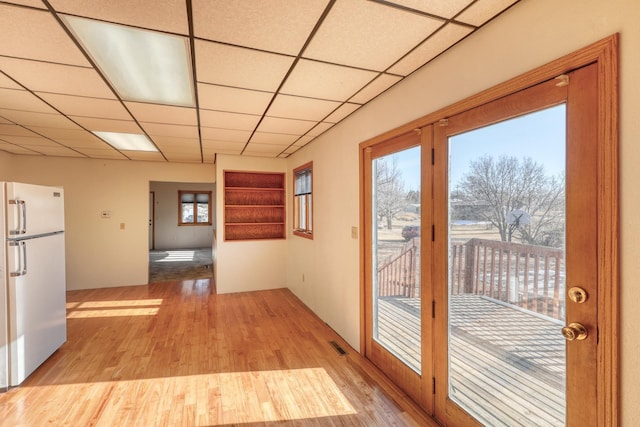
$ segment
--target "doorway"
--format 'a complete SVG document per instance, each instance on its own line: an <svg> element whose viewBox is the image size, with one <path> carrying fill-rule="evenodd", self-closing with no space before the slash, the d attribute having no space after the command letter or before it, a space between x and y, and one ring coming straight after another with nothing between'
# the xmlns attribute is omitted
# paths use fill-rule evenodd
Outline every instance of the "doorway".
<svg viewBox="0 0 640 427"><path fill-rule="evenodd" d="M362 145L363 207L363 325L365 355L386 373L420 405L446 425L601 425L615 413L615 345L617 326L617 255L610 246L617 233L617 213L609 205L617 206L617 139L610 122L615 122L615 104L605 101L616 97L610 58L616 42L614 38L587 49L598 64L581 63L568 65L576 57L563 59L564 72L541 79L539 69L529 76L534 81L515 91L512 81L487 93L473 108L464 102L412 129L405 129L399 136L366 143ZM410 196L404 185L397 185L396 198L402 199L392 219L386 220L384 188L390 177L378 173L406 156L420 160L415 170L402 166L399 180L406 185L412 175L420 175L420 215L414 224L405 224ZM407 236L412 229L411 245L399 246L387 257L390 241ZM549 66L549 74L558 69L559 62ZM381 334L392 325L393 334Z"/></svg>

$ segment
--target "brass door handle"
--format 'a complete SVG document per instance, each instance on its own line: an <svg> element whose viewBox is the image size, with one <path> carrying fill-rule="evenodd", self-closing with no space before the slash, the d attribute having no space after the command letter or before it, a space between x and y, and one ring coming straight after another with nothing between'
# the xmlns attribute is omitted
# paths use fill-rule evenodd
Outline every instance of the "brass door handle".
<svg viewBox="0 0 640 427"><path fill-rule="evenodd" d="M573 322L562 328L562 333L567 341L579 340L583 340L587 338L588 334L587 330L582 324Z"/></svg>

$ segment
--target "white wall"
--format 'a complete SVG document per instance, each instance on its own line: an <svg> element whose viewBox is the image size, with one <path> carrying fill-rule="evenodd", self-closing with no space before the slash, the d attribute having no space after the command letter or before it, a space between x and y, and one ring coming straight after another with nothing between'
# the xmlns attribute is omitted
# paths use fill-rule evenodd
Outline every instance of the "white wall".
<svg viewBox="0 0 640 427"><path fill-rule="evenodd" d="M621 198L621 370L622 424L628 426L640 425L640 381L640 334L635 333L635 325L640 323L640 312L635 305L640 299L640 286L634 285L640 275L640 223L636 219L640 210L640 193L637 188L640 177L640 145L636 141L640 131L640 85L637 80L640 73L640 3L635 0L592 0L572 1L537 0L520 2L486 27L357 112L288 159L288 171L312 158L314 162L315 229L313 242L292 238L288 250L288 284L295 293L353 346L359 348L359 270L359 254L355 243L350 237L350 226L358 224L358 143L470 96L617 32L621 34L620 56L621 60L620 84ZM306 272L304 284L300 278L302 269Z"/></svg>
<svg viewBox="0 0 640 427"><path fill-rule="evenodd" d="M65 188L66 264L67 286L69 290L144 284L148 282L148 198L150 181L215 182L215 166L198 164L173 164L150 162L96 160L26 156L14 156L12 180L44 185L57 185ZM111 212L111 219L102 219L100 213L106 210Z"/></svg>
<svg viewBox="0 0 640 427"><path fill-rule="evenodd" d="M216 259L214 268L217 293L227 293L281 288L287 286L286 277L286 270L287 240L224 241L224 204L223 171L228 170L272 172L285 172L287 164L284 159L275 159L241 156L217 155L217 180L219 184L217 194L217 232ZM290 215L289 208L286 216ZM288 197L287 206L290 202ZM289 183L287 179L287 188Z"/></svg>
<svg viewBox="0 0 640 427"><path fill-rule="evenodd" d="M200 248L213 247L213 231L216 219L216 184L203 183L150 182L150 191L154 191L155 201L155 249L159 250L168 249ZM178 226L178 194L179 190L194 191L212 191L211 207L212 225L184 226ZM216 177L211 177L212 182Z"/></svg>

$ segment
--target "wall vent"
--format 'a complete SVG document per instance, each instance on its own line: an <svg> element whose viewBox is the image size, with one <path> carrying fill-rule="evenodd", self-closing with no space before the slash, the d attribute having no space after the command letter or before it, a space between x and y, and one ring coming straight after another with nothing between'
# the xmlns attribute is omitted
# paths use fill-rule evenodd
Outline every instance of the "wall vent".
<svg viewBox="0 0 640 427"><path fill-rule="evenodd" d="M333 346L336 351L342 356L346 355L348 353L335 341L330 341L329 343Z"/></svg>

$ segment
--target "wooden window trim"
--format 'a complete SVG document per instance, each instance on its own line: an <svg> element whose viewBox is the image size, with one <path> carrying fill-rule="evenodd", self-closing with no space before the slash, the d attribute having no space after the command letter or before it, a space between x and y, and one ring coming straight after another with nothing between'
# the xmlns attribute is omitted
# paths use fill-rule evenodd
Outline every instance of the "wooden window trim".
<svg viewBox="0 0 640 427"><path fill-rule="evenodd" d="M212 226L212 191L186 190L178 190L178 226ZM202 194L208 194L208 215L207 222L197 222L197 217L196 208L194 205L194 222L182 222L182 194L194 194L194 204L197 204L195 195Z"/></svg>
<svg viewBox="0 0 640 427"><path fill-rule="evenodd" d="M293 234L297 236L313 240L314 232L314 211L313 188L314 184L313 165L312 161L295 168L293 171L293 204L292 202L293 214L292 220L294 227ZM304 170L310 170L311 174L311 190L309 194L311 198L311 209L307 211L307 222L311 220L312 227L310 231L300 229L295 227L298 225L298 202L296 198L296 174Z"/></svg>

